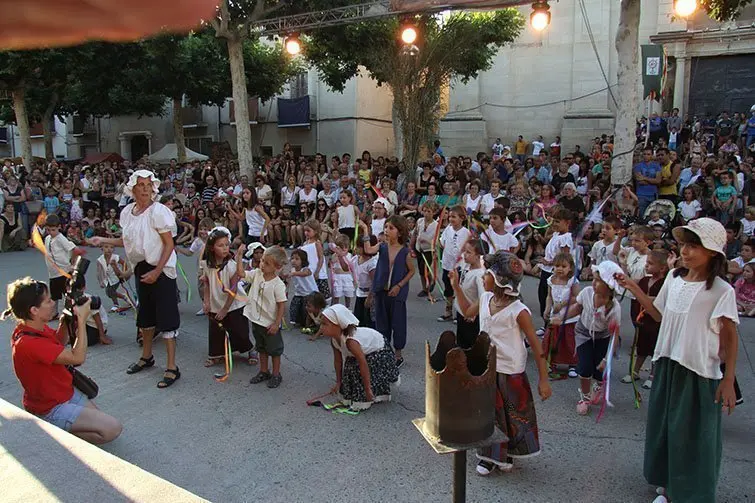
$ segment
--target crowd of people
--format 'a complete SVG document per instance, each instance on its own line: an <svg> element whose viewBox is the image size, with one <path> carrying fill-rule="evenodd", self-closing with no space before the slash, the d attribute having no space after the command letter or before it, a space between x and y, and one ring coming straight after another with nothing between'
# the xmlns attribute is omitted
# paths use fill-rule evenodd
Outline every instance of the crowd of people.
<svg viewBox="0 0 755 503"><path fill-rule="evenodd" d="M289 146L248 175L230 158L153 167L145 160L92 166L52 162L26 169L6 161L3 170L3 211L0 222L3 252L27 247L32 230L41 230L51 282L12 313L25 324L40 303L62 299L61 281L85 246L101 246L97 279L113 303L112 312L136 309L141 358L126 371L132 375L154 365L151 340L158 334L168 342L168 363L158 388L171 387L180 377L174 343L180 327L177 254L198 258L196 285L208 323L208 367L221 365L236 351L260 369L250 382L276 389L282 382L283 327L298 328L313 338L329 337L333 350L338 406L355 414L389 398L403 365L409 320L406 305L413 276L420 276L418 296L438 305L438 322L455 323L458 345L469 348L483 330L497 348L496 422L511 440L479 452L478 474L511 470L514 458L534 455L540 451L533 395L525 370L529 347L538 367L540 398L551 396L550 380L580 378L576 413L584 416L604 400L603 370L620 345L621 298L632 297L632 370L620 380L636 387L648 358L653 361L641 387L651 390L645 477L668 492L658 496L685 502L692 493L713 502L721 456L720 409L732 410L741 397L734 377L739 316L755 316L755 220L752 139L746 126L743 150L732 150L728 145L742 142L740 129L729 127L725 113L715 127L716 142L707 142L707 121L685 138L673 112L658 135L651 116L647 141L641 139L633 155L633 182L617 189L611 185L613 138L604 134L587 150L562 148L559 137L547 147L541 136L530 144L520 136L511 149L497 140L488 153L447 157L437 141L429 159L412 168L395 157L336 155L294 156ZM80 402L66 414L31 403L31 411L75 432ZM520 284L525 273L538 278L539 319L521 300ZM105 324L107 308L101 308L90 332L89 344L110 342ZM691 477L682 459L711 459ZM32 340L18 336L16 353ZM678 402L665 399L671 391L682 393ZM686 442L701 436L713 438L707 443ZM113 253L118 246L125 247L125 258ZM671 390L681 378L686 389Z"/></svg>

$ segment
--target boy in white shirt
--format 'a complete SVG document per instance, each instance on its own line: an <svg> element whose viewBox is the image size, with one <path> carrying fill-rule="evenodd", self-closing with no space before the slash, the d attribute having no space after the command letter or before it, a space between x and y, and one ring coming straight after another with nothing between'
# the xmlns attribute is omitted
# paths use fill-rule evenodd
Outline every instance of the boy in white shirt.
<svg viewBox="0 0 755 503"><path fill-rule="evenodd" d="M745 209L744 218L740 220L742 227L743 237L750 238L755 236L755 206L749 206Z"/></svg>
<svg viewBox="0 0 755 503"><path fill-rule="evenodd" d="M497 179L493 179L490 183L490 192L484 195L481 204L480 210L483 215L489 215L490 211L494 208L495 204L495 200L499 197L503 195L500 191L501 187L501 181Z"/></svg>
<svg viewBox="0 0 755 503"><path fill-rule="evenodd" d="M626 273L633 281L638 281L646 275L645 268L650 247L655 239L655 235L653 231L650 227L640 225L633 228L630 235L630 247L622 247L618 255L619 264Z"/></svg>
<svg viewBox="0 0 755 503"><path fill-rule="evenodd" d="M202 285L202 279L204 276L202 269L199 264L210 230L215 227L214 221L209 218L204 218L199 222L198 235L193 241L189 248L185 248L175 247L176 252L186 256L197 256L197 287L201 301L204 301L204 289ZM205 313L203 308L195 313L198 316L203 316Z"/></svg>
<svg viewBox="0 0 755 503"><path fill-rule="evenodd" d="M249 381L254 385L267 380L267 388L276 388L281 384L280 363L284 348L284 344L280 330L287 300L285 283L281 280L278 274L288 261L285 251L279 246L270 247L264 252L259 268L249 271L244 270L242 261L245 249L243 244L237 251L237 274L251 285L246 305L243 313L252 323L252 330L255 340L255 345L259 354L260 372ZM272 374L269 370L268 355L272 361Z"/></svg>
<svg viewBox="0 0 755 503"><path fill-rule="evenodd" d="M47 235L44 241L44 245L46 249L46 260L49 276L49 286L51 298L55 301L56 309L54 318L57 318L59 302L65 293L68 276L73 269L73 264L77 257L85 254L84 250L78 248L60 232L61 223L57 214L51 214L46 217L45 226Z"/></svg>
<svg viewBox="0 0 755 503"><path fill-rule="evenodd" d="M127 300L125 295L118 292L118 287L122 279L122 275L126 272L127 268L125 260L117 255L113 253L114 248L112 244L104 244L102 247L103 253L97 260L97 275L99 282L101 288L105 289L106 295L114 303L111 312L120 312L119 300Z"/></svg>
<svg viewBox="0 0 755 503"><path fill-rule="evenodd" d="M448 273L457 268L461 255L461 251L464 245L471 235L470 231L462 225L466 215L464 208L461 206L454 206L449 211L448 219L449 223L441 235L440 240L440 246L443 250L442 255L442 263L443 273L442 277L444 286L444 295L446 299L446 305L444 315L438 318L438 321L451 321L453 318L453 309L454 291Z"/></svg>
<svg viewBox="0 0 755 503"><path fill-rule="evenodd" d="M603 224L601 228L600 239L593 246L589 254L591 260L593 265L597 266L606 261L618 262L616 255L616 251L620 246L617 237L617 231L621 229L621 221L616 217L611 215L604 218Z"/></svg>
<svg viewBox="0 0 755 503"><path fill-rule="evenodd" d="M482 232L480 236L483 242L488 244L490 253L494 253L501 250L513 253L518 251L520 244L516 237L509 233L505 224L507 219L506 212L503 208L493 208L490 213L490 226Z"/></svg>

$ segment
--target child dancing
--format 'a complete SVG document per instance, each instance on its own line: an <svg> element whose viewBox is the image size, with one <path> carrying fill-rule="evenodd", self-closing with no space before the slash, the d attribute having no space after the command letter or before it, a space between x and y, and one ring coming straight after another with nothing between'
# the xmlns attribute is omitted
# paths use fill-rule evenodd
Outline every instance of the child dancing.
<svg viewBox="0 0 755 503"><path fill-rule="evenodd" d="M607 361L606 356L612 336L618 339L618 328L620 324L621 308L619 302L614 297L614 291L618 286L614 276L623 272L614 262L604 261L601 265L592 267L593 277L592 285L582 290L576 298L575 302L564 316L567 320L574 316L579 316L575 329L575 333L578 361L577 372L580 378L580 398L576 407L578 415L588 415L591 405L599 403L603 396L602 382L604 369ZM557 327L563 322L560 316L551 318L551 324ZM591 380L595 381L591 388Z"/></svg>
<svg viewBox="0 0 755 503"><path fill-rule="evenodd" d="M236 294L240 276L237 272L237 265L230 252L231 234L229 230L223 227L216 227L209 232L200 265L203 276L202 284L204 292L203 301L203 308L208 318L208 357L204 366L209 367L223 362L225 358L225 338L227 332L232 350L248 354L248 364L257 364L257 357L251 353L253 348L249 335L249 324L243 313L245 302Z"/></svg>
<svg viewBox="0 0 755 503"><path fill-rule="evenodd" d="M554 273L547 279L548 287L548 294L545 313L546 321L553 317L566 312L567 306L574 303L579 292L579 283L574 276L575 265L571 253L560 252L553 259ZM575 316L567 319L558 326L551 325L547 328L543 343L544 350L550 365L550 371L554 373L559 365L564 365L568 367L568 377L575 379L578 375L576 370L577 360L575 338L575 329L579 316Z"/></svg>
<svg viewBox="0 0 755 503"><path fill-rule="evenodd" d="M408 294L408 285L415 272L415 267L406 244L408 237L408 230L405 217L394 215L387 219L384 230L386 242L372 246L366 224L362 223L365 232L362 238L366 252L372 254L378 253L378 260L374 275L372 290L375 306L375 328L382 333L388 343L392 343L395 350L398 368L404 363L402 351L406 344L407 326L407 316L406 301Z"/></svg>
<svg viewBox="0 0 755 503"><path fill-rule="evenodd" d="M485 292L477 304L470 304L461 290L458 273L454 270L450 272L449 278L456 293L460 309L466 318L474 318L479 314L480 330L488 333L497 350L496 406L496 424L509 438L508 442L480 449L477 454L478 459L477 473L484 476L498 469L507 472L513 470L513 458L531 457L540 453L539 436L533 396L526 373L527 353L524 336L532 348L539 372L538 393L543 400L550 397L552 392L548 377L546 362L534 328L530 311L519 299L519 285L523 275L523 263L514 255L503 250L484 257L485 272L484 276Z"/></svg>
<svg viewBox="0 0 755 503"><path fill-rule="evenodd" d="M391 401L391 385L397 382L399 377L398 369L393 351L380 332L370 328L357 326L359 321L344 305L333 305L322 311L322 333L331 338L336 376L336 384L331 391L340 393L344 404L349 405L352 410L365 410L375 403Z"/></svg>

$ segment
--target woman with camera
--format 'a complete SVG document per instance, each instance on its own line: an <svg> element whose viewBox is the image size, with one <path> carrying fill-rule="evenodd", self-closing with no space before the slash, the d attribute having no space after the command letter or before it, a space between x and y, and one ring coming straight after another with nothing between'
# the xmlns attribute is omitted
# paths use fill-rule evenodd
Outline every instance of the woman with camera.
<svg viewBox="0 0 755 503"><path fill-rule="evenodd" d="M16 375L24 389L23 406L29 412L89 442L96 444L108 443L118 437L122 430L122 425L117 419L101 411L79 390L74 387L73 371L68 367L81 365L85 361L88 346L86 324L90 311L90 301L73 309L76 316L76 339L71 348L65 347L69 337L67 323L60 323L57 332L47 325L53 318L56 308L46 284L28 277L14 281L9 285L7 295L9 307L3 316L13 315L19 323L12 334L12 359Z"/></svg>
<svg viewBox="0 0 755 503"><path fill-rule="evenodd" d="M137 323L143 342L141 359L127 368L127 374L134 374L153 366L155 362L152 352L153 337L159 333L165 341L167 362L163 377L156 385L163 390L171 385L182 376L175 362L176 342L180 321L177 293L177 261L173 238L177 231L176 218L171 210L156 200L160 183L153 173L142 169L132 173L123 191L135 201L125 206L121 213L122 238L92 237L89 243L96 247L106 244L124 247L128 262L134 265L134 274L138 278L137 289L139 301L137 316Z"/></svg>

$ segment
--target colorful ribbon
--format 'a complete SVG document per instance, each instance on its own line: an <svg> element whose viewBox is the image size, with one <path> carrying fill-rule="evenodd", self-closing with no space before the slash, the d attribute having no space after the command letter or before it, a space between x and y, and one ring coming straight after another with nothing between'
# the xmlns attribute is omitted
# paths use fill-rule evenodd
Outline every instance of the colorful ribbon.
<svg viewBox="0 0 755 503"><path fill-rule="evenodd" d="M191 303L192 295L192 289L191 285L181 264L177 259L176 261L177 269L181 275L187 286L188 293L187 294L187 301Z"/></svg>
<svg viewBox="0 0 755 503"><path fill-rule="evenodd" d="M610 342L606 358L606 364L604 370L602 383L603 393L603 400L598 414L596 418L596 423L599 422L605 412L606 406L613 407L613 405L610 401L610 377L612 368L612 364L614 345L617 335L616 333L612 333ZM618 331L618 326L615 330Z"/></svg>

